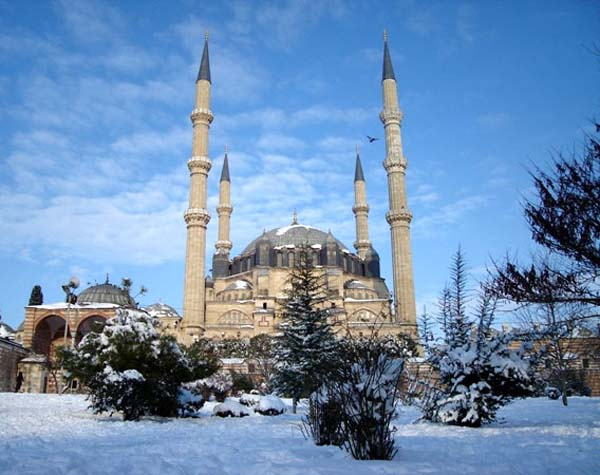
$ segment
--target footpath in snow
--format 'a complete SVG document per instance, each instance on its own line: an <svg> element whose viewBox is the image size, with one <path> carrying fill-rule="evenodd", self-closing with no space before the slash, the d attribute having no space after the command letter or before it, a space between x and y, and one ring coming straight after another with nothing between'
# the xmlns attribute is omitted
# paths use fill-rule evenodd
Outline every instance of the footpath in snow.
<svg viewBox="0 0 600 475"><path fill-rule="evenodd" d="M223 419L210 416L213 404L207 404L203 410L204 416L198 419L147 419L137 422L122 422L119 416L95 415L89 412L83 396L66 396L0 393L0 475L127 474L287 475L440 474L526 474L600 475L600 398L571 398L567 409L559 402L546 399L532 399L517 401L499 412L499 422L477 429L472 429L411 422L419 416L415 408L405 408L396 421L396 444L399 450L393 461L355 461L344 451L334 447L318 447L303 437L299 429L300 415L286 414L278 417L252 416L239 419Z"/></svg>

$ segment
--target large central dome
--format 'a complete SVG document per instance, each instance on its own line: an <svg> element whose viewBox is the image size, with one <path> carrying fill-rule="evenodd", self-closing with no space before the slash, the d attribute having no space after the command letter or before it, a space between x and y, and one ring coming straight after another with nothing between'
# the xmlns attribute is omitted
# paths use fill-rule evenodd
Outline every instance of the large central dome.
<svg viewBox="0 0 600 475"><path fill-rule="evenodd" d="M317 228L300 224L294 224L287 226L273 229L265 232L260 236L253 240L244 250L242 254L248 253L255 249L259 241L268 241L274 249L290 246L296 247L304 245L309 246L324 246L328 240L333 240L341 249L345 250L349 249L345 245L331 234L331 232L326 232Z"/></svg>

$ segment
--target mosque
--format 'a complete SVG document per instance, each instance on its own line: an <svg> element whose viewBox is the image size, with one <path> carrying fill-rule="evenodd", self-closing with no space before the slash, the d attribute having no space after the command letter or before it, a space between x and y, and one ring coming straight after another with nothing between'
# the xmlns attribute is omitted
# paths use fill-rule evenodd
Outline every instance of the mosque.
<svg viewBox="0 0 600 475"><path fill-rule="evenodd" d="M211 86L208 37L206 37L195 89L195 101L191 116L193 131L191 158L187 162L190 173L189 206L184 215L187 231L183 312L181 316L169 305L158 303L144 309L158 317L165 332L172 334L186 345L200 338L248 338L262 333L277 334L280 317L280 301L285 297L288 278L301 249L308 250L313 265L322 275L327 298L325 304L337 331L355 334L406 334L415 337L417 332L410 233L412 215L407 206L405 175L407 162L403 154L401 134L402 112L399 107L396 82L386 36L384 34L382 85L383 105L380 117L385 134L386 154L383 163L388 178L389 208L386 218L389 223L393 274L393 294L380 274L380 259L369 238L367 190L358 148L355 159L353 214L357 225L353 252L331 233L299 222L295 212L290 224L257 234L238 256L231 256L230 223L233 211L230 195L231 182L227 150L220 176L217 212L218 238L212 258L212 276L206 274L206 232L211 217L207 205L207 182L211 166L208 147L210 125L214 117L210 107ZM94 322L102 322L113 316L118 308L136 306L127 289L108 283L91 286L79 294L77 302L27 306L25 320L17 332L18 338L32 355L19 363L19 369L31 373L29 381L46 378L43 387L37 384L38 390L45 390L48 377L44 376L40 356L50 354L53 347L73 340L77 342L90 330Z"/></svg>

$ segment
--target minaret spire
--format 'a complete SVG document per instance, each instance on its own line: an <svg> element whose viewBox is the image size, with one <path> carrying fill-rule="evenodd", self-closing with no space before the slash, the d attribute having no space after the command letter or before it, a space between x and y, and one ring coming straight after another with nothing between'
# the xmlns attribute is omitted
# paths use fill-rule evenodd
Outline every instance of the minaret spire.
<svg viewBox="0 0 600 475"><path fill-rule="evenodd" d="M387 79L391 79L395 80L395 77L391 59L388 47L388 39L387 32L388 31L384 30L384 47L383 66L382 81Z"/></svg>
<svg viewBox="0 0 600 475"><path fill-rule="evenodd" d="M230 180L229 172L228 159L228 148L226 144L225 149L225 153L223 165L221 174L220 181L225 181L229 182Z"/></svg>
<svg viewBox="0 0 600 475"><path fill-rule="evenodd" d="M218 219L218 239L215 245L216 251L213 257L213 277L217 278L229 276L229 263L230 265L229 253L232 248L232 243L230 240L230 219L233 209L230 200L230 180L228 162L228 149L225 145L225 154L219 187L219 203L217 207Z"/></svg>
<svg viewBox="0 0 600 475"><path fill-rule="evenodd" d="M360 258L365 259L368 251L371 247L371 242L368 236L368 218L369 206L366 199L366 187L360 159L359 147L357 144L356 151L356 162L354 186L355 202L352 210L355 215L356 229L356 241L354 245Z"/></svg>
<svg viewBox="0 0 600 475"><path fill-rule="evenodd" d="M386 147L386 157L383 164L388 176L389 198L389 212L385 215L390 227L391 235L395 318L397 322L413 326L412 332L416 332L416 315L412 261L410 238L410 226L412 215L407 206L405 175L407 162L403 154L401 132L401 125L403 114L398 105L397 87L387 42L387 33L384 33L384 49L382 85L383 93L383 109L379 116L384 126Z"/></svg>
<svg viewBox="0 0 600 475"><path fill-rule="evenodd" d="M183 321L184 341L189 342L194 340L201 336L205 322L205 273L206 229L210 216L207 206L207 179L211 166L211 162L208 155L209 143L209 127L214 118L210 108L210 91L211 87L208 48L208 38L205 38L204 50L196 83L195 106L190 116L193 126L192 155L188 161L188 166L190 173L189 207L184 216L186 222L187 234L183 313Z"/></svg>
<svg viewBox="0 0 600 475"><path fill-rule="evenodd" d="M207 81L211 83L210 67L209 62L208 37L208 30L205 33L205 40L203 52L199 70L197 80L198 81L202 79Z"/></svg>

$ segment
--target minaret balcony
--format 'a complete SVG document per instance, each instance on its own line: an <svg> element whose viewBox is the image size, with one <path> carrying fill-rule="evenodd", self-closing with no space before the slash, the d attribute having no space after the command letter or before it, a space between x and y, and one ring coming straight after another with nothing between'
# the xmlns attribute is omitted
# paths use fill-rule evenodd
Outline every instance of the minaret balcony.
<svg viewBox="0 0 600 475"><path fill-rule="evenodd" d="M222 253L228 253L232 248L232 242L231 242L227 240L219 240L215 242L215 247L217 250L217 254ZM220 251L227 251L225 252L218 252Z"/></svg>
<svg viewBox="0 0 600 475"><path fill-rule="evenodd" d="M201 208L189 208L184 214L184 218L186 223L191 226L194 225L199 225L205 227L210 220L210 214L207 209Z"/></svg>
<svg viewBox="0 0 600 475"><path fill-rule="evenodd" d="M360 213L368 213L370 208L369 209L369 205L365 203L356 203L352 208L352 210L355 214Z"/></svg>
<svg viewBox="0 0 600 475"><path fill-rule="evenodd" d="M399 211L389 211L386 215L386 219L388 223L392 226L397 223L409 225L412 219L412 213L408 209L404 209Z"/></svg>
<svg viewBox="0 0 600 475"><path fill-rule="evenodd" d="M190 115L190 120L194 123L199 122L203 122L209 124L213 121L214 117L210 109L200 108L195 108Z"/></svg>
<svg viewBox="0 0 600 475"><path fill-rule="evenodd" d="M208 174L211 168L211 163L210 159L206 156L192 156L188 161L187 165L190 172L199 171Z"/></svg>
<svg viewBox="0 0 600 475"><path fill-rule="evenodd" d="M229 204L219 204L216 208L217 212L220 214L231 214L233 210L233 207Z"/></svg>
<svg viewBox="0 0 600 475"><path fill-rule="evenodd" d="M394 123L400 124L403 118L403 112L399 109L385 109L381 111L379 118L380 117L381 122L385 125L389 124Z"/></svg>

